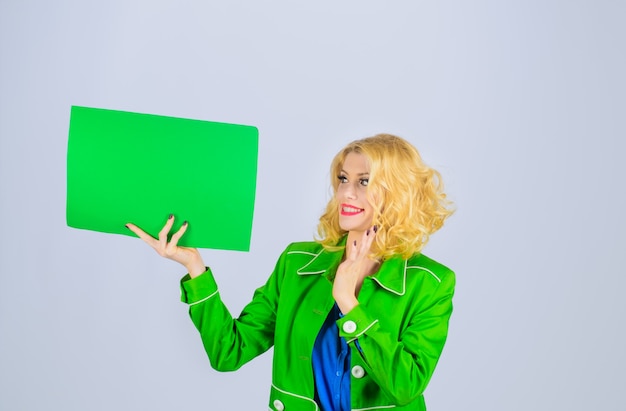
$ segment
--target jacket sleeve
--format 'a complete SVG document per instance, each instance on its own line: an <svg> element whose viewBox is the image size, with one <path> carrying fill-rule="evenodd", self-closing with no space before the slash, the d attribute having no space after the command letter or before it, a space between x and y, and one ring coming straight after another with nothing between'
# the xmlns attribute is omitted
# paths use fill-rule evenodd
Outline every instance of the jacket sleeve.
<svg viewBox="0 0 626 411"><path fill-rule="evenodd" d="M202 341L212 367L219 371L234 371L252 359L268 350L273 345L280 282L284 260L283 255L279 260L273 273L264 285L255 291L251 302L245 306L238 318L233 317L221 299L216 282L210 269L199 276L192 279L187 274L181 281L181 300L189 305L189 314L194 324L200 333Z"/></svg>
<svg viewBox="0 0 626 411"><path fill-rule="evenodd" d="M359 304L337 322L341 334L351 346L353 355L360 355L366 370L381 389L398 405L405 405L422 395L433 373L446 341L449 320L452 310L452 298L454 293L455 279L453 272L449 272L429 295L425 299L420 301L421 306L412 311L408 324L399 334L397 330L390 329L383 318L376 318L363 304ZM388 308L394 311L394 306Z"/></svg>

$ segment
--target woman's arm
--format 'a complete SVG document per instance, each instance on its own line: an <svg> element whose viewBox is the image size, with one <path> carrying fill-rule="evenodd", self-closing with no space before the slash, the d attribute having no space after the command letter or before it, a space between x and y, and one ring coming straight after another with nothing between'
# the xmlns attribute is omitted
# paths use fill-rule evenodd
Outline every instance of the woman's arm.
<svg viewBox="0 0 626 411"><path fill-rule="evenodd" d="M282 266L278 264L275 272L263 287L257 289L252 300L243 310L238 319L232 316L220 297L217 284L210 269L206 267L197 249L178 246L178 242L189 226L186 222L167 242L167 236L173 225L174 217L170 216L156 239L133 224L127 224L128 228L136 234L162 256L182 264L189 273L181 281L181 299L189 305L189 313L194 324L200 333L204 347L213 368L219 371L230 371L238 368L248 361L264 352L272 346L275 326L275 318L279 292L278 273Z"/></svg>

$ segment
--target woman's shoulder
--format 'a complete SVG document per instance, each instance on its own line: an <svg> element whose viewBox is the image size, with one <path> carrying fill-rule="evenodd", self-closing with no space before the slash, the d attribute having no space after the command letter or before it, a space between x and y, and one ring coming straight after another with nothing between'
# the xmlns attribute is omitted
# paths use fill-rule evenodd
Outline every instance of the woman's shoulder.
<svg viewBox="0 0 626 411"><path fill-rule="evenodd" d="M283 271L289 273L294 272L298 274L320 274L326 272L330 266L332 266L340 256L340 254L326 252L323 246L316 242L311 241L307 242L296 242L289 244L283 252L280 259L279 263L282 267Z"/></svg>
<svg viewBox="0 0 626 411"><path fill-rule="evenodd" d="M323 246L319 243L314 241L303 241L299 242L293 242L289 244L285 250L285 253L290 254L296 254L300 253L309 254L319 254L323 250Z"/></svg>
<svg viewBox="0 0 626 411"><path fill-rule="evenodd" d="M406 268L407 272L410 271L420 270L430 274L431 277L439 283L455 282L455 274L453 270L441 263L421 253L413 256L406 261Z"/></svg>
<svg viewBox="0 0 626 411"><path fill-rule="evenodd" d="M299 242L292 242L285 248L281 255L281 260L288 261L292 263L307 262L317 259L324 250L322 245L313 241L303 241Z"/></svg>

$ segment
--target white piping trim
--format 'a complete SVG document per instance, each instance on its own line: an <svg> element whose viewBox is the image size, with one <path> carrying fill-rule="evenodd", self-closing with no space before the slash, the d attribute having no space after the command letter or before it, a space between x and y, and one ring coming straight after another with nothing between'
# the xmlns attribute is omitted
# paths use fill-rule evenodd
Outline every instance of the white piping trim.
<svg viewBox="0 0 626 411"><path fill-rule="evenodd" d="M294 251L288 251L287 254L304 254L313 256L317 256L318 254L313 253L304 251L292 250Z"/></svg>
<svg viewBox="0 0 626 411"><path fill-rule="evenodd" d="M352 339L347 342L348 343L350 343L357 339L373 326L374 324L378 322L378 319L376 319L369 325L360 333Z"/></svg>
<svg viewBox="0 0 626 411"><path fill-rule="evenodd" d="M400 296L403 296L406 292L406 280L407 274L406 272L408 267L407 266L407 260L404 260L404 269L403 278L402 291L398 292L385 286L380 280L375 277L372 277L381 287L388 291Z"/></svg>
<svg viewBox="0 0 626 411"><path fill-rule="evenodd" d="M421 269L427 272L433 276L440 284L441 282L441 280L435 273L428 269L424 267L420 266L410 266L405 268L414 268Z"/></svg>
<svg viewBox="0 0 626 411"><path fill-rule="evenodd" d="M381 287L388 291L400 296L404 295L404 289L402 292L398 292L385 286L380 280L374 277L371 278L378 283Z"/></svg>
<svg viewBox="0 0 626 411"><path fill-rule="evenodd" d="M297 274L302 275L317 274L321 274L327 271L325 270L313 272L309 272L301 271L304 269L314 261L324 250L323 248L316 254L310 252L302 251L290 251L286 254L303 254L313 256L315 257L312 259L306 264L297 270Z"/></svg>
<svg viewBox="0 0 626 411"><path fill-rule="evenodd" d="M312 402L315 406L316 411L319 411L319 409L316 402L313 400L307 397L306 397L296 394L280 389L274 385L272 382L272 387L278 391L284 394L289 395L294 397Z"/></svg>
<svg viewBox="0 0 626 411"><path fill-rule="evenodd" d="M385 409L396 408L396 405L388 405L386 406L377 406L365 408L355 409L352 410L354 411L364 411L378 409Z"/></svg>
<svg viewBox="0 0 626 411"><path fill-rule="evenodd" d="M200 300L189 304L189 306L192 306L203 302L207 300L216 295L219 291L220 290L216 290L215 292L208 296Z"/></svg>

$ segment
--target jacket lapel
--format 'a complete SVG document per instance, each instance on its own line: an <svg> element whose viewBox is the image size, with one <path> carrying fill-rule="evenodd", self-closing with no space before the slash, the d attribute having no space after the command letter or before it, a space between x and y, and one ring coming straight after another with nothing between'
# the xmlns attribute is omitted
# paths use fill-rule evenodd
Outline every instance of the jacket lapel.
<svg viewBox="0 0 626 411"><path fill-rule="evenodd" d="M381 287L385 290L400 296L404 295L406 291L406 269L407 261L400 257L393 257L383 262L377 273L372 276L372 279ZM331 283L335 276L336 270L342 259L344 252L343 248L336 251L329 251L322 248L320 252L313 256L309 262L297 270L298 275L324 275ZM337 246L341 246L345 245L346 237L344 237Z"/></svg>
<svg viewBox="0 0 626 411"><path fill-rule="evenodd" d="M400 296L404 295L406 291L406 260L399 257L393 257L383 262L379 270L372 278L375 281L385 290Z"/></svg>

